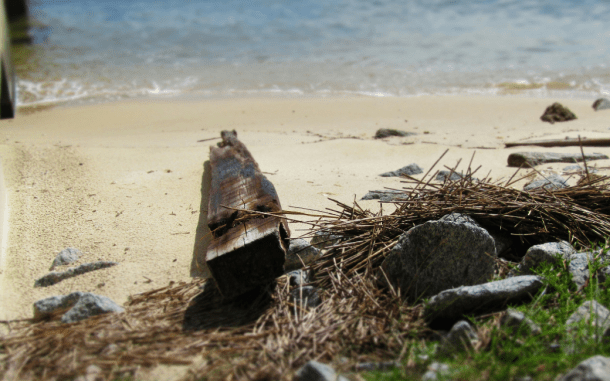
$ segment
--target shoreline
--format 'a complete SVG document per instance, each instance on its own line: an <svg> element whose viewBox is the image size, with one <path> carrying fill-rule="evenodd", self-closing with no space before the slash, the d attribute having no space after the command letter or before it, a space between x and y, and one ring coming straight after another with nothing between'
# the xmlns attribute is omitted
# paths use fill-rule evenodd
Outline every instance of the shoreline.
<svg viewBox="0 0 610 381"><path fill-rule="evenodd" d="M503 83L490 87L498 89L497 93L486 93L474 90L457 93L428 92L415 94L405 94L399 95L387 93L361 92L338 92L332 93L328 92L308 93L301 91L284 90L252 91L237 92L233 94L217 94L211 95L188 93L157 95L152 93L144 95L127 97L123 99L106 99L102 97L89 97L85 96L81 98L62 100L39 101L16 106L16 112L25 115L58 108L77 108L108 104L154 102L174 102L178 103L189 102L231 101L250 100L322 100L361 99L386 99L405 100L424 97L453 98L493 98L545 100L552 100L561 102L576 101L590 101L592 105L594 100L604 97L610 97L610 94L597 94L580 92L576 90L562 90L550 89L551 94L536 94L537 87L531 88L516 82L512 83Z"/></svg>
<svg viewBox="0 0 610 381"><path fill-rule="evenodd" d="M402 187L400 178L378 176L415 162L427 172L446 149L450 150L434 170L452 167L461 159L459 170L465 168L473 155L472 168L482 167L475 176L510 177L516 170L505 165L509 153L522 151L579 152L579 147L548 148L530 147L503 148L506 141L577 137L610 137L607 121L610 111L592 111L593 100L559 100L580 118L574 121L551 124L539 121L544 109L557 99L506 97L425 96L409 98L249 98L181 101L136 100L69 107L54 107L1 122L0 154L5 176L10 230L7 234L5 268L0 279L2 319L31 317L31 303L44 297L80 291L108 296L120 305L131 295L193 277L204 235L200 219L207 203L202 198L204 164L208 159L209 146L216 144L222 131L235 129L267 177L275 186L284 209L308 208L322 210L335 207L329 197L349 204L365 195L367 191ZM90 273L44 288L33 288L34 280L46 274L55 255L68 246L83 250L83 258L74 265L99 260L119 261L119 266ZM407 138L373 139L378 128L391 128L418 133ZM585 151L610 154L610 147L585 147ZM539 170L560 170L569 164L540 165ZM377 211L378 201L357 201L363 207ZM293 239L303 234L303 226L291 225ZM589 162L589 166L608 167L610 161Z"/></svg>

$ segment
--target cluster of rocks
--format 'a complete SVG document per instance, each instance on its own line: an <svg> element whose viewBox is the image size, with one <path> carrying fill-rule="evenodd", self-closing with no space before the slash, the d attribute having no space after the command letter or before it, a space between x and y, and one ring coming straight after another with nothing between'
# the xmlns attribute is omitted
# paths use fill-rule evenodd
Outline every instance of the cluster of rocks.
<svg viewBox="0 0 610 381"><path fill-rule="evenodd" d="M439 358L474 349L479 341L475 326L466 317L502 312L500 324L516 334L527 336L538 336L542 329L520 312L506 308L510 305L526 303L543 287L543 278L532 274L532 269L543 263L558 265L567 259L569 263L568 270L573 282L579 290L586 285L592 275L602 284L610 275L610 265L603 267L594 274L590 274L590 263L598 252L578 252L567 242L552 242L531 246L518 264L505 279L493 280L497 264L503 260L498 257L498 249L507 245L506 237L498 233L491 234L471 217L453 212L436 221L430 221L414 227L403 233L378 270L377 278L380 286L400 290L403 297L413 303L424 301L424 318L430 327L439 333L439 341L436 351ZM593 322L598 329L595 335L600 340L610 340L610 310L595 301L586 301L567 320L567 337L575 337L571 333L585 322ZM348 380L348 375L339 375L327 365L311 361L296 373L295 380ZM294 286L292 298L299 301L296 294L300 293L316 303L306 304L313 308L320 303L319 295L310 284L310 274L298 270L289 274L290 284ZM595 356L583 362L560 380L576 380L575 375L592 375L610 372L610 358ZM433 380L442 374L450 374L451 370L448 365L438 362L432 362L422 380ZM312 251L338 242L339 238L323 232L314 237ZM569 340L561 343L548 342L549 350L571 352L576 350L578 343Z"/></svg>
<svg viewBox="0 0 610 381"><path fill-rule="evenodd" d="M66 295L52 296L38 301L34 303L34 320L52 319L60 314L62 323L71 323L83 320L92 316L113 312L124 312L123 308L118 305L109 298L91 293L77 291ZM44 276L36 280L34 286L37 287L47 287L55 284L67 279L89 272L114 266L118 264L117 262L105 261L98 261L83 264L76 267L69 268L63 271L52 271ZM76 262L82 255L81 251L70 247L63 250L57 255L52 264L50 270Z"/></svg>

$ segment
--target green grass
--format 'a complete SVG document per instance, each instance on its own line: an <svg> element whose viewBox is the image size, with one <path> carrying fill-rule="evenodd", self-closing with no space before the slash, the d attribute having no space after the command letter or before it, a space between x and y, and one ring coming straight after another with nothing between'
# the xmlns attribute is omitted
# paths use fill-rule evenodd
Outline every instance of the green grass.
<svg viewBox="0 0 610 381"><path fill-rule="evenodd" d="M610 278L603 284L590 277L589 284L581 291L572 283L567 261L562 261L557 265L544 264L534 272L544 278L544 285L530 303L512 307L527 316L541 328L542 333L535 336L526 333L524 329L517 332L499 325L500 313L482 318L470 318L478 333L481 344L472 351L451 357L441 357L435 354L434 348L438 343L431 340L424 342L413 342L409 349L402 368L383 372L378 371L363 373L364 379L389 381L404 380L420 380L430 364L435 361L448 364L452 372L445 378L439 374L437 380L495 380L500 381L513 380L528 376L536 380L554 380L557 376L568 372L583 360L596 355L610 356L610 343L604 343L592 337L596 328L590 324L582 323L568 334L566 325L566 321L581 304L588 300L595 300L606 307L610 307L610 292L605 291L610 285ZM604 265L599 259L590 264L589 270L591 275ZM569 342L575 343L576 350L571 353L563 348L569 348ZM422 359L421 354L428 354L428 359ZM608 250L607 245L603 250L605 254Z"/></svg>

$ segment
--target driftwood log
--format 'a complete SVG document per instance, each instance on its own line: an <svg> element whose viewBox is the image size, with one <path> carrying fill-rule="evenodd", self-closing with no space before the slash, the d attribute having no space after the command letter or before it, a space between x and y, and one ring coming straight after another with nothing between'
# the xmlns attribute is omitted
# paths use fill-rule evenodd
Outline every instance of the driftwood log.
<svg viewBox="0 0 610 381"><path fill-rule="evenodd" d="M222 140L217 147L210 147L211 183L208 207L208 225L213 235L213 239L206 252L206 261L212 276L223 296L227 298L235 297L259 286L267 284L284 273L284 262L290 233L286 220L279 217L248 213L252 210L262 212L277 212L282 210L278 196L272 183L263 175L254 159L244 144L238 141L236 131L222 131Z"/></svg>
<svg viewBox="0 0 610 381"><path fill-rule="evenodd" d="M610 139L605 138L591 139L581 138L583 139L573 138L567 138L565 139L560 139L542 140L523 142L509 142L505 143L505 147L508 148L518 146L529 146L552 147L582 146L589 146L606 147L610 146Z"/></svg>

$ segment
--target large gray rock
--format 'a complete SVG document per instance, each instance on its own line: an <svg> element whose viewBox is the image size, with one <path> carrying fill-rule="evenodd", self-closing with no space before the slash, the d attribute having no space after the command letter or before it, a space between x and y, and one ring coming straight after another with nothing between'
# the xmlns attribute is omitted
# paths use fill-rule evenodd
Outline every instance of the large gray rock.
<svg viewBox="0 0 610 381"><path fill-rule="evenodd" d="M34 303L34 319L37 320L49 318L63 314L62 318L62 322L69 323L82 320L95 315L111 312L123 312L124 309L105 296L101 296L90 293L77 292L66 295L58 296L54 296L40 300Z"/></svg>
<svg viewBox="0 0 610 381"><path fill-rule="evenodd" d="M493 239L484 229L469 223L458 223L446 221L429 221L421 225L415 226L401 236L396 244L381 265L381 269L387 276L394 289L400 289L403 297L413 300L424 298L434 295L444 290L466 285L472 285L486 282L493 276L495 260L495 248ZM379 279L384 282L385 276Z"/></svg>
<svg viewBox="0 0 610 381"><path fill-rule="evenodd" d="M320 256L321 251L311 245L305 239L292 239L286 254L286 258L284 266L285 272L288 272L302 268L304 264L306 266L312 263Z"/></svg>
<svg viewBox="0 0 610 381"><path fill-rule="evenodd" d="M413 163L394 171L384 173L379 176L384 177L400 177L404 175L408 175L410 176L423 173L423 169L416 164L417 163Z"/></svg>
<svg viewBox="0 0 610 381"><path fill-rule="evenodd" d="M608 99L604 98L599 98L593 103L592 108L596 111L604 109L610 109L610 102Z"/></svg>
<svg viewBox="0 0 610 381"><path fill-rule="evenodd" d="M82 254L81 251L75 248L69 247L58 253L51 266L50 270L53 270L56 266L60 266L75 262L79 259Z"/></svg>
<svg viewBox="0 0 610 381"><path fill-rule="evenodd" d="M508 167L533 167L545 163L568 163L583 162L583 156L579 153L560 153L538 152L519 152L510 154L508 158ZM584 156L587 162L595 160L608 159L608 156L598 153L591 154L585 154Z"/></svg>
<svg viewBox="0 0 610 381"><path fill-rule="evenodd" d="M487 231L493 239L495 243L496 253L498 257L503 253L509 250L513 245L513 239L507 234L496 232L491 232ZM484 229L478 222L468 215L463 214L454 212L449 214L448 214L439 219L439 221L443 221L459 223L467 223Z"/></svg>
<svg viewBox="0 0 610 381"><path fill-rule="evenodd" d="M440 221L447 222L451 222L461 224L469 224L477 227L482 228L480 224L478 222L468 215L454 212L449 214L445 215L438 220Z"/></svg>
<svg viewBox="0 0 610 381"><path fill-rule="evenodd" d="M467 352L473 350L474 346L479 340L479 338L476 332L470 324L466 320L462 320L455 323L447 335L442 338L440 344L437 348L437 354L445 356L449 356L460 353Z"/></svg>
<svg viewBox="0 0 610 381"><path fill-rule="evenodd" d="M568 187L566 180L562 177L556 174L551 174L542 178L538 178L526 185L522 188L526 191L530 191L536 189L543 188L550 191L555 190L563 189Z"/></svg>
<svg viewBox="0 0 610 381"><path fill-rule="evenodd" d="M104 261L97 261L99 262L88 263L81 265L77 267L71 268L61 272L51 272L35 281L34 287L45 287L53 285L62 281L63 280L83 274L89 272L118 265L118 262Z"/></svg>
<svg viewBox="0 0 610 381"><path fill-rule="evenodd" d="M566 241L561 241L559 242L553 242L536 245L529 248L515 271L511 272L511 275L526 275L533 274L532 270L543 263L557 264L562 259L569 259L572 254L576 254L576 250Z"/></svg>
<svg viewBox="0 0 610 381"><path fill-rule="evenodd" d="M558 381L610 381L610 358L599 355L597 355L581 362L577 366L564 376L558 379Z"/></svg>
<svg viewBox="0 0 610 381"><path fill-rule="evenodd" d="M539 276L528 276L520 276L473 286L467 286L443 291L429 300L424 309L424 318L432 327L449 327L467 315L478 314L501 311L509 304L514 304L530 300L544 284Z"/></svg>

